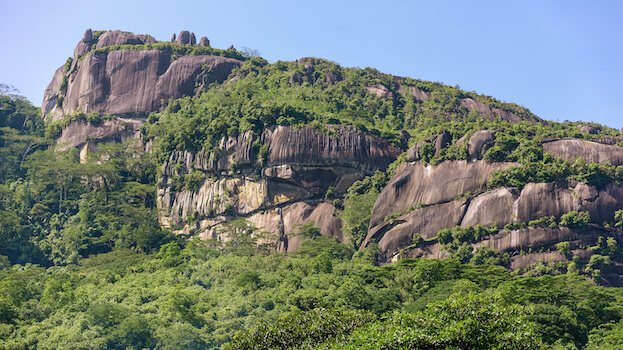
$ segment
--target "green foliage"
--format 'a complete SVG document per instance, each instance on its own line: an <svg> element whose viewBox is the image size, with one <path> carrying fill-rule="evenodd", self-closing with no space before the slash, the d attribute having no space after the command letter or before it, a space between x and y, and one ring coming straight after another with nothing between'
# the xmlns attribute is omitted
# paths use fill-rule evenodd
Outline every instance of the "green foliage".
<svg viewBox="0 0 623 350"><path fill-rule="evenodd" d="M591 330L588 343L584 349L589 350L597 349L610 350L614 350L623 346L623 322L620 321L616 323L609 323L603 324L596 328Z"/></svg>
<svg viewBox="0 0 623 350"><path fill-rule="evenodd" d="M575 212L577 211L572 211L562 215L560 219L560 225L574 228L578 228L585 229L590 222L591 218L590 219L590 215L587 211Z"/></svg>
<svg viewBox="0 0 623 350"><path fill-rule="evenodd" d="M570 248L571 247L569 242L561 242L557 244L556 243L556 247L559 252L564 256L568 258L570 258L571 255Z"/></svg>
<svg viewBox="0 0 623 350"><path fill-rule="evenodd" d="M358 248L366 237L367 233L373 205L380 192L387 182L390 177L386 173L378 171L374 175L361 180L357 181L350 186L344 198L343 203L344 208L340 216L344 224L343 231L349 235L350 241L354 248Z"/></svg>
<svg viewBox="0 0 623 350"><path fill-rule="evenodd" d="M623 209L622 209L615 212L614 221L615 219L615 227L622 228L623 226Z"/></svg>
<svg viewBox="0 0 623 350"><path fill-rule="evenodd" d="M223 348L240 350L305 348L314 346L330 339L342 339L349 335L352 331L376 320L376 316L369 312L361 310L349 310L337 308L339 309L316 309L305 312L297 312L280 318L272 323L261 322L248 331L237 333L231 342Z"/></svg>
<svg viewBox="0 0 623 350"><path fill-rule="evenodd" d="M73 57L69 57L66 61L64 67L64 72L67 73L68 73L70 69L73 62Z"/></svg>
<svg viewBox="0 0 623 350"><path fill-rule="evenodd" d="M245 60L246 58L243 54L235 50L223 50L210 47L206 47L197 45L193 46L187 45L180 45L176 43L164 42L157 42L153 44L144 44L132 45L128 44L124 45L111 45L97 49L93 49L79 59L83 59L88 55L107 54L114 51L125 50L159 50L171 53L173 57L185 56L186 55L193 56L206 55L221 56L241 60Z"/></svg>
<svg viewBox="0 0 623 350"><path fill-rule="evenodd" d="M68 79L67 75L63 75L63 76L59 89L61 92L67 88L68 83Z"/></svg>
<svg viewBox="0 0 623 350"><path fill-rule="evenodd" d="M327 347L333 349L476 349L533 349L539 346L540 342L532 323L527 320L528 310L515 306L504 306L497 297L478 298L471 296L452 299L431 305L424 311L416 314L396 313L388 315L386 319L357 330L346 340L337 342Z"/></svg>
<svg viewBox="0 0 623 350"><path fill-rule="evenodd" d="M615 181L623 181L623 171L619 173L618 168L608 163L588 163L578 158L573 164L559 158L554 158L547 154L545 154L543 161L537 162L530 161L517 166L512 166L506 169L497 171L493 173L487 187L491 189L502 186L515 187L521 188L526 184L530 182L552 182L570 180L576 180L599 187Z"/></svg>

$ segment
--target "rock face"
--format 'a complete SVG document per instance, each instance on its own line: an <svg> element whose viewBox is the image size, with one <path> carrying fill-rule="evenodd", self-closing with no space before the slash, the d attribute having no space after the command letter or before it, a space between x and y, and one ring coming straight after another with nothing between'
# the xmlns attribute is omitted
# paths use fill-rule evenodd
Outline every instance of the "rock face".
<svg viewBox="0 0 623 350"><path fill-rule="evenodd" d="M374 85L367 87L366 86L366 91L370 93L372 93L378 96L379 97L386 97L389 99L393 99L394 95L393 94L388 88L381 84L374 84Z"/></svg>
<svg viewBox="0 0 623 350"><path fill-rule="evenodd" d="M407 160L409 162L418 160L422 158L421 151L423 146L427 144L431 144L435 150L434 155L438 155L440 151L444 148L450 143L452 139L450 133L446 131L440 134L434 135L428 139L420 142L416 144L409 149L407 153Z"/></svg>
<svg viewBox="0 0 623 350"><path fill-rule="evenodd" d="M184 56L174 60L170 52L158 50L120 50L107 53L89 54L79 61L77 56L86 54L94 44L97 49L113 45L134 45L156 42L152 37L117 31L104 33L95 40L88 30L75 51L76 56L70 70L65 72L63 67L59 68L45 91L42 109L44 118L54 121L63 115L81 111L87 113L94 112L117 115L126 114L140 114L158 110L163 102L189 95L194 95L207 84L224 81L232 69L241 65L241 61L218 56ZM176 42L190 43L191 37L189 32L182 32Z"/></svg>
<svg viewBox="0 0 623 350"><path fill-rule="evenodd" d="M419 204L428 205L450 202L461 195L470 192L475 192L486 188L486 182L494 171L514 165L514 163L495 163L489 164L483 161L470 162L466 161L447 161L435 166L425 166L420 163L403 163L395 171L390 181L380 194L373 208L370 227L373 227L383 221L386 216L396 213L407 212L411 207L416 208Z"/></svg>
<svg viewBox="0 0 623 350"><path fill-rule="evenodd" d="M554 156L562 158L571 162L575 161L577 157L579 157L588 162L593 162L600 163L608 161L613 165L623 165L623 147L576 139L565 139L563 140L556 140L549 142L544 142L543 145L544 150L554 155Z"/></svg>
<svg viewBox="0 0 623 350"><path fill-rule="evenodd" d="M371 242L378 242L384 260L389 261L405 248L412 245L414 235L418 234L425 239L435 238L439 230L459 226L465 227L479 225L499 227L509 223L520 223L552 216L558 218L571 211L587 211L594 223L612 222L615 212L623 207L623 188L612 182L599 188L573 180L554 183L528 183L522 189L502 187L486 191L486 182L494 171L510 167L513 163L488 163L481 160L467 161L447 161L435 166L425 166L420 163L407 163L400 165L387 185L380 194L373 208L368 235L362 244L362 248ZM544 143L545 150L552 154L572 161L579 157L589 162L608 161L615 165L621 164L623 148L579 140L557 140ZM474 133L469 141L469 153L474 159L481 158L484 146L493 139L495 131L484 131ZM429 253L417 252L429 257L444 255L438 248Z"/></svg>
<svg viewBox="0 0 623 350"><path fill-rule="evenodd" d="M57 145L61 151L73 148L83 149L86 144L90 142L89 140L97 140L98 143L113 141L117 143L121 143L129 140L140 139L140 127L144 121L139 119L132 119L119 118L107 121L101 124L96 126L84 121L79 121L72 123L62 131L61 135L57 141Z"/></svg>
<svg viewBox="0 0 623 350"><path fill-rule="evenodd" d="M210 46L210 42L207 37L203 36L205 37L201 37L199 43L200 46L208 47Z"/></svg>
<svg viewBox="0 0 623 350"><path fill-rule="evenodd" d="M560 242L569 242L572 255L588 260L593 253L580 248L587 246L596 246L599 237L613 237L619 245L623 244L622 234L621 230L604 228L593 225L585 229L562 227L551 228L547 227L530 227L514 230L502 230L495 235L484 236L482 241L476 244L475 248L483 246L489 246L499 251L513 253L521 251L527 254L512 255L510 263L510 269L522 269L534 264L539 261L545 263L550 262L565 261L569 259L557 251L538 253L542 250L550 248ZM423 244L404 253L401 257L420 257L432 259L441 259L447 257L448 253L437 243L431 244ZM611 286L623 287L620 271L612 271L612 274L606 277ZM526 253L531 250L535 253Z"/></svg>
<svg viewBox="0 0 623 350"><path fill-rule="evenodd" d="M331 130L332 135L324 134L311 127L304 127L298 130L288 126L276 126L267 129L262 135L255 135L251 132L220 140L217 153L209 153L203 150L195 154L184 152L174 152L162 169L163 175L159 181L158 206L162 213L160 221L169 227L182 227L192 219L197 220L196 229L206 229L206 237L214 234L214 227L230 218L243 216L263 230L279 236L277 207L282 211L287 237L281 237L283 250L296 249L303 238L292 236L296 231L296 225L311 222L320 227L322 233L345 239L340 230L341 222L334 215L336 210L331 203L322 199L330 188L343 192L355 181L378 170L383 170L403 151L374 136L360 133L353 127L341 126ZM195 189L179 185L176 180L194 172L202 177ZM263 158L258 157L252 145L258 140L264 145L266 152Z"/></svg>
<svg viewBox="0 0 623 350"><path fill-rule="evenodd" d="M488 149L492 147L494 143L496 131L492 130L478 130L469 138L468 149L469 156L473 159L482 159Z"/></svg>
<svg viewBox="0 0 623 350"><path fill-rule="evenodd" d="M44 118L56 120L62 115L82 111L86 113L95 112L102 114L138 114L158 110L161 106L161 101L166 101L188 95L194 95L197 82L200 87L211 82L223 82L233 68L242 65L241 61L217 56L185 56L171 62L171 54L165 51L153 50L123 50L102 54L90 54L78 64L77 72L69 74L68 85L62 104L58 106L60 83L63 75L56 73L44 96L43 108ZM210 71L209 79L205 74Z"/></svg>

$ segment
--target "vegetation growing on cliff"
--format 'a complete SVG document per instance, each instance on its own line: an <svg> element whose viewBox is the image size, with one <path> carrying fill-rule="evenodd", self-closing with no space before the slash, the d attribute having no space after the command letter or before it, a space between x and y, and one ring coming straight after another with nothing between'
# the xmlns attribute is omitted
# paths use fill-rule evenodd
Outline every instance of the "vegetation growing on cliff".
<svg viewBox="0 0 623 350"><path fill-rule="evenodd" d="M510 255L486 248L473 251L470 245L495 229L479 227L443 231L438 238L453 255L447 260L405 259L391 265L377 266L375 245L357 252L367 234L373 204L405 154L386 170L356 182L344 193L333 193L349 242L346 246L328 237L313 237L297 253L277 254L272 244L258 245L256 230L243 220L222 228L229 241L187 241L159 226L155 207L158 166L173 150L212 150L222 138L253 130L257 135L272 125L311 126L324 133L336 132L325 125L351 125L407 148L402 129L410 133L409 146L446 130L451 136L450 145L437 153L428 145L425 162L434 165L446 160L467 159L465 140L477 130L498 130L495 142L485 155L486 161L514 161L522 164L496 173L488 185L522 187L526 182L576 180L600 186L623 180L622 166L558 160L544 152L539 142L548 137L574 137L592 140L598 136L579 132L578 123L542 123L525 108L441 84L390 76L372 69L345 68L333 62L316 59L272 63L257 57L248 59L224 84L210 86L199 96L172 100L163 111L151 114L141 132L155 143L155 154L142 153L133 147L100 146L100 153L80 156L75 150L63 153L45 149L67 124L80 119L95 125L107 119L97 114L77 114L48 125L46 136L38 110L18 96L1 93L0 143L0 345L6 348L217 348L233 340L229 348L255 347L265 336L286 347L306 344L328 348L360 348L363 344L400 348L396 343L425 347L432 345L481 348L489 346L530 347L543 341L543 348L590 348L621 344L622 291L593 285L621 251L612 237L604 237L594 246L584 248L596 254L586 262L573 258L564 243L558 249L571 259L557 271L543 263L524 275L506 271ZM215 54L215 49L162 44L110 47L92 53L121 49L162 49L177 54ZM527 121L512 123L465 108L467 98L515 115ZM579 213L527 223L522 225L588 225L587 217ZM206 177L192 173L180 179L179 188L196 189ZM623 226L623 214L619 210L609 225ZM268 149L260 142L254 145L261 159ZM476 321L465 318L465 310L483 316ZM621 134L603 126L600 136ZM238 59L237 53L226 50L217 53ZM318 230L310 226L300 229L315 236ZM486 334L475 335L476 329L487 329ZM327 343L317 345L319 333Z"/></svg>

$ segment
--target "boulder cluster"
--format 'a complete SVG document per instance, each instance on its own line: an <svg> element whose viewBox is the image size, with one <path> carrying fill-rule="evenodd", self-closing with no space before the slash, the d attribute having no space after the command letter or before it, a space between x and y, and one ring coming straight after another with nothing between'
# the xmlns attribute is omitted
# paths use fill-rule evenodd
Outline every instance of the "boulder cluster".
<svg viewBox="0 0 623 350"><path fill-rule="evenodd" d="M186 31L182 31L178 36L174 33L170 41L172 43L176 43L180 45L189 45L193 46L197 44L196 37L193 32ZM208 38L204 36L200 38L199 42L199 46L210 47L210 42Z"/></svg>

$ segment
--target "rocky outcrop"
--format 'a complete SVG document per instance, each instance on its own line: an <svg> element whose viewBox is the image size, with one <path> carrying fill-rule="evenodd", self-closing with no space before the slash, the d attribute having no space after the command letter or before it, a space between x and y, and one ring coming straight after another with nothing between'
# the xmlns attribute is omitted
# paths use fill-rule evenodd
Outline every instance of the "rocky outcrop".
<svg viewBox="0 0 623 350"><path fill-rule="evenodd" d="M593 225L586 229L581 229L565 227L530 227L514 230L501 230L496 234L483 237L482 241L472 245L474 252L478 247L489 246L499 251L511 253L510 269L524 269L540 262L546 264L552 262L567 261L571 258L556 251L556 244L560 242L570 242L570 256L577 256L586 261L595 253L582 248L596 245L600 237L613 237L619 245L623 244L623 231L616 229L609 229ZM419 257L431 259L442 259L448 257L448 252L443 249L440 244L435 242L428 244L419 244L417 247L413 246L409 249L405 249L391 258L394 259L407 257ZM605 276L611 286L623 286L623 280L616 274Z"/></svg>
<svg viewBox="0 0 623 350"><path fill-rule="evenodd" d="M389 99L393 99L395 97L394 96L393 92L383 85L381 84L376 84L366 87L366 92L374 94L379 97L385 97Z"/></svg>
<svg viewBox="0 0 623 350"><path fill-rule="evenodd" d="M422 102L426 101L430 98L431 94L430 92L427 92L417 88L413 86L400 86L398 92L403 95L409 95L414 97L416 101L420 101Z"/></svg>
<svg viewBox="0 0 623 350"><path fill-rule="evenodd" d="M581 133L592 134L597 134L599 133L599 129L589 125L585 125L580 127L580 131Z"/></svg>
<svg viewBox="0 0 623 350"><path fill-rule="evenodd" d="M242 65L241 61L218 56L185 56L171 62L171 52L156 50L121 50L103 54L91 54L79 63L75 72L70 73L67 79L68 85L62 104L57 104L63 75L57 71L44 96L43 109L44 117L53 121L66 114L82 111L86 113L95 112L102 114L138 114L159 110L161 103L187 95L195 95L195 90L211 82L223 82L233 68Z"/></svg>
<svg viewBox="0 0 623 350"><path fill-rule="evenodd" d="M191 39L191 35L189 31L181 31L179 35L176 42L180 45L186 45L190 44Z"/></svg>
<svg viewBox="0 0 623 350"><path fill-rule="evenodd" d="M407 152L407 158L406 158L409 162L418 160L422 158L421 150L424 145L431 144L433 147L435 156L452 141L451 135L446 130L443 133L435 135L426 140L419 142L410 148Z"/></svg>
<svg viewBox="0 0 623 350"><path fill-rule="evenodd" d="M162 107L162 103L184 96L193 96L205 86L213 82L221 82L225 80L233 68L240 66L243 62L219 56L184 56L174 59L169 51L153 50L119 50L108 53L87 54L93 47L97 49L115 45L135 45L156 43L153 37L118 31L105 32L96 38L88 29L76 49L72 66L66 73L63 67L59 68L45 91L42 109L44 119L54 121L64 115L80 111L87 113L96 112L102 114L119 115L123 114L134 115L155 111ZM190 44L192 36L187 32L182 32L176 41L186 44Z"/></svg>
<svg viewBox="0 0 623 350"><path fill-rule="evenodd" d="M281 238L281 244L277 247L281 252L292 251L296 251L302 242L311 239L300 234L300 227L306 224L311 223L315 226L320 228L320 234L335 237L343 243L347 243L347 238L341 233L342 223L336 216L336 209L331 203L324 201L303 201L284 206L281 210L282 214L280 216L278 210L272 209L257 213L249 217L247 220L256 227L260 227L269 232L279 232L282 224L285 237Z"/></svg>
<svg viewBox="0 0 623 350"><path fill-rule="evenodd" d="M469 111L480 115L491 116L493 113L491 109L487 106L481 102L473 99L471 98L465 98L460 100L460 105L465 108Z"/></svg>
<svg viewBox="0 0 623 350"><path fill-rule="evenodd" d="M362 245L364 247L371 242L378 242L384 259L390 260L402 249L412 244L413 237L417 234L426 239L434 238L439 230L459 226L465 227L479 225L499 227L509 223L526 222L552 216L558 218L571 211L587 211L594 223L612 222L615 212L621 209L623 201L623 188L612 183L599 188L576 181L552 183L528 183L521 189L503 187L485 191L485 183L494 171L508 167L513 163L487 163L483 161L453 161L426 167L419 163L401 165L377 199L373 208L369 232Z"/></svg>
<svg viewBox="0 0 623 350"><path fill-rule="evenodd" d="M208 47L210 46L210 42L207 37L203 36L205 37L201 37L199 43L200 46Z"/></svg>
<svg viewBox="0 0 623 350"><path fill-rule="evenodd" d="M550 153L557 157L573 162L579 157L587 162L603 163L607 161L614 165L623 165L623 147L598 143L594 142L576 139L564 139L562 140L555 140L548 142L543 142L543 147L545 151Z"/></svg>
<svg viewBox="0 0 623 350"><path fill-rule="evenodd" d="M336 210L330 203L318 202L330 188L339 192L345 191L355 181L378 170L384 170L403 151L383 140L357 131L354 127L343 126L335 127L327 126L330 132L326 134L309 127L297 129L287 126L275 126L267 129L262 135L255 135L251 132L222 139L215 151L202 150L195 154L187 152L174 152L163 166L158 192L158 207L161 211L161 223L171 227L182 227L192 220L197 220L199 227L208 228L220 223L216 217L247 217L262 229L277 234L276 226L259 224L276 220L273 213L268 220L262 213L282 208L287 219L289 211L306 203L308 209L292 217L308 218L321 228L322 232L344 238L339 230L341 222L332 215ZM192 175L199 178L192 187L185 178ZM265 149L263 158L259 158L254 144ZM324 217L319 214L328 210L331 206L331 215ZM288 250L298 245L297 240L291 241Z"/></svg>
<svg viewBox="0 0 623 350"><path fill-rule="evenodd" d="M113 142L120 143L136 139L141 139L140 128L144 121L140 119L134 119L118 118L116 119L107 121L98 125L94 125L85 121L78 121L71 123L68 127L64 128L57 142L58 149L62 151L74 148L82 149L90 141L95 139L99 143Z"/></svg>
<svg viewBox="0 0 623 350"><path fill-rule="evenodd" d="M152 44L156 42L155 39L149 36L138 35L138 36L128 32L114 31L110 31L101 35L97 41L96 48L97 49L103 48L108 46L121 45L131 45Z"/></svg>
<svg viewBox="0 0 623 350"><path fill-rule="evenodd" d="M623 142L623 136L602 136L602 137L592 140L595 142L608 145L617 145L617 143Z"/></svg>
<svg viewBox="0 0 623 350"><path fill-rule="evenodd" d="M396 213L407 212L411 207L415 208L422 205L430 205L449 202L464 194L470 192L483 191L486 187L486 182L494 171L507 168L515 163L493 163L489 164L483 161L470 162L466 161L447 161L435 166L425 166L420 163L403 163L396 169L392 178L380 194L373 208L370 226L373 227L383 221L385 217Z"/></svg>
<svg viewBox="0 0 623 350"><path fill-rule="evenodd" d="M496 130L480 130L475 132L469 139L468 146L468 150L469 156L473 159L481 159L485 156L486 151L494 145Z"/></svg>
<svg viewBox="0 0 623 350"><path fill-rule="evenodd" d="M329 132L323 133L318 131L311 127L304 127L298 130L292 127L276 126L267 129L262 136L262 142L268 145L268 167L280 164L296 164L330 166L346 166L364 169L371 172L386 168L402 151L397 147L393 146L387 141L368 134L358 132L354 126L327 126Z"/></svg>

